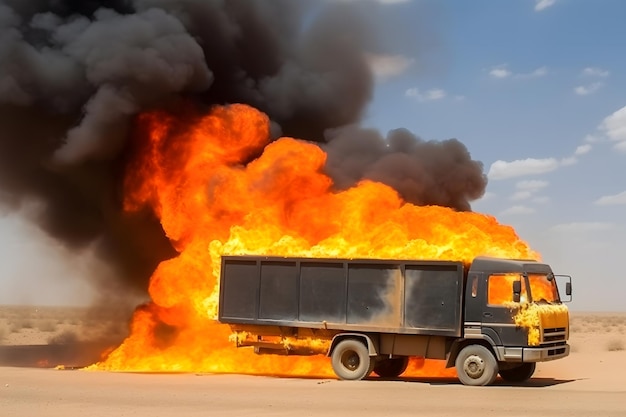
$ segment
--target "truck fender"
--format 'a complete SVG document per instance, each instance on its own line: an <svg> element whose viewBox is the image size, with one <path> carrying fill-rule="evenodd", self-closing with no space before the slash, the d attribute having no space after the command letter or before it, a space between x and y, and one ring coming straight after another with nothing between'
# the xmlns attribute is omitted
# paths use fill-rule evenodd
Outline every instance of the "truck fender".
<svg viewBox="0 0 626 417"><path fill-rule="evenodd" d="M502 342L499 335L498 334L493 328L489 327L483 326L481 331L483 334L483 338L484 338L490 342L493 347L502 345Z"/></svg>
<svg viewBox="0 0 626 417"><path fill-rule="evenodd" d="M377 356L378 346L378 340L375 341L371 336L366 334L360 333L339 333L332 338L331 344L327 353L327 356L330 357L336 345L341 341L345 339L355 339L360 340L366 344L370 356Z"/></svg>
<svg viewBox="0 0 626 417"><path fill-rule="evenodd" d="M484 346L490 350L494 355L497 361L502 361L501 352L497 349L493 339L487 335L482 334L475 337L469 338L461 338L454 340L450 348L450 349L446 364L446 368L454 367L457 356L460 351L466 346L472 344L478 344Z"/></svg>

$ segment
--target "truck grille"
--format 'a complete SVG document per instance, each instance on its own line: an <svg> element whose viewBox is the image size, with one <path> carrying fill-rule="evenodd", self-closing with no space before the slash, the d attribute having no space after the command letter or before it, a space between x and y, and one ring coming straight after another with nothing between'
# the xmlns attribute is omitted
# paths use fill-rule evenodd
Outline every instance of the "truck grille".
<svg viewBox="0 0 626 417"><path fill-rule="evenodd" d="M560 327L556 328L548 328L542 329L542 345L559 345L558 341L559 342L565 342L567 339L567 329L564 327Z"/></svg>
<svg viewBox="0 0 626 417"><path fill-rule="evenodd" d="M556 347L548 351L548 357L552 356L561 355L565 353L566 351L565 342L563 342L563 347Z"/></svg>

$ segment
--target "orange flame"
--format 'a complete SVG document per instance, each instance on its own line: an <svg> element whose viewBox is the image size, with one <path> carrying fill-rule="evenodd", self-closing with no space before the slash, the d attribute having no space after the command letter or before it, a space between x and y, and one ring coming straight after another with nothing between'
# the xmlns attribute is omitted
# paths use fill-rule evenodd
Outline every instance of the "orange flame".
<svg viewBox="0 0 626 417"><path fill-rule="evenodd" d="M160 218L164 231L180 254L177 258L162 262L152 276L149 288L151 303L138 309L134 315L130 337L95 368L111 370L226 372L284 375L333 376L328 360L325 356L302 357L256 356L250 348L236 349L229 340L230 328L216 322L220 260L222 254L259 254L289 256L440 259L464 261L467 265L478 255L523 258L537 257L510 227L502 225L490 216L433 206L418 207L404 202L392 188L367 180L346 191L334 192L332 180L323 172L326 155L317 145L286 137L269 144L269 121L266 115L244 104L214 108L209 115L182 122L167 114L156 112L140 116L134 158L129 165L125 185L125 209L134 211L148 204ZM444 370L440 362L412 360L408 375L454 375L454 370Z"/></svg>

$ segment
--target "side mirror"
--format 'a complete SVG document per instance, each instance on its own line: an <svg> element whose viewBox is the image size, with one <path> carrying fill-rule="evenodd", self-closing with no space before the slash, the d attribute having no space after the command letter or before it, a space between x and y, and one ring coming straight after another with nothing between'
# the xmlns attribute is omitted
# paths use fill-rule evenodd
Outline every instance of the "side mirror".
<svg viewBox="0 0 626 417"><path fill-rule="evenodd" d="M563 290L562 289L563 282L565 285L565 294L567 298L565 299L561 299L562 302L571 302L572 300L572 287L571 276L567 275L555 275L555 277L559 279L556 281L560 283L559 288L559 290Z"/></svg>
<svg viewBox="0 0 626 417"><path fill-rule="evenodd" d="M521 281L514 281L512 285L513 291L513 301L517 303L519 303L521 298Z"/></svg>

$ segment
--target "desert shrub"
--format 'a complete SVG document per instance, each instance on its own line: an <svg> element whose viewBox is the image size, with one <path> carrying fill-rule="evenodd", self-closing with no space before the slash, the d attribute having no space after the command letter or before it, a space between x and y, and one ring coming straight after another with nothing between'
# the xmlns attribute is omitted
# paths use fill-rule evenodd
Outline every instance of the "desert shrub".
<svg viewBox="0 0 626 417"><path fill-rule="evenodd" d="M583 327L579 324L574 324L570 325L570 331L573 332L578 333L583 331Z"/></svg>
<svg viewBox="0 0 626 417"><path fill-rule="evenodd" d="M15 332L19 331L23 329L32 329L33 327L33 323L31 319L27 318L23 318L21 319L17 319L11 322L11 332Z"/></svg>
<svg viewBox="0 0 626 417"><path fill-rule="evenodd" d="M608 342L607 346L607 350L610 351L622 351L626 349L626 348L623 341L619 339L613 339Z"/></svg>
<svg viewBox="0 0 626 417"><path fill-rule="evenodd" d="M36 327L39 331L46 332L55 332L57 329L57 322L56 322L52 320L41 320L37 323Z"/></svg>
<svg viewBox="0 0 626 417"><path fill-rule="evenodd" d="M0 344L1 344L6 336L7 336L8 332L6 326L2 325L1 327L0 325Z"/></svg>

